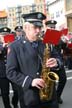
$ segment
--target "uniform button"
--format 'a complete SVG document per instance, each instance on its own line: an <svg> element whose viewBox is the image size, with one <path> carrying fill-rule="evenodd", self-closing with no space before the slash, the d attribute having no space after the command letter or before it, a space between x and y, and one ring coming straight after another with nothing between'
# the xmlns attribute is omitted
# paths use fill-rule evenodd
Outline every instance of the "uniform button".
<svg viewBox="0 0 72 108"><path fill-rule="evenodd" d="M39 72L35 73L38 75L39 75Z"/></svg>
<svg viewBox="0 0 72 108"><path fill-rule="evenodd" d="M3 51L0 51L0 55L2 52Z"/></svg>
<svg viewBox="0 0 72 108"><path fill-rule="evenodd" d="M27 41L23 41L24 45L26 42Z"/></svg>
<svg viewBox="0 0 72 108"><path fill-rule="evenodd" d="M7 60L4 60L4 62L7 62Z"/></svg>
<svg viewBox="0 0 72 108"><path fill-rule="evenodd" d="M6 56L5 54L4 58L8 57Z"/></svg>
<svg viewBox="0 0 72 108"><path fill-rule="evenodd" d="M7 66L7 64L4 65Z"/></svg>

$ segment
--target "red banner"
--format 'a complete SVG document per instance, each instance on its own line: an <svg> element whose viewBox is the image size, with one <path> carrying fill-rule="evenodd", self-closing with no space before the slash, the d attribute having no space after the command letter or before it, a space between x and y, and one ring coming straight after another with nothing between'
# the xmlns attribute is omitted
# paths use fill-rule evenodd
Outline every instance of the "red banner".
<svg viewBox="0 0 72 108"><path fill-rule="evenodd" d="M63 29L61 31L62 35L67 35L68 33L68 28Z"/></svg>
<svg viewBox="0 0 72 108"><path fill-rule="evenodd" d="M14 34L8 34L4 36L4 39L5 43L10 43L14 41L15 39L15 38Z"/></svg>
<svg viewBox="0 0 72 108"><path fill-rule="evenodd" d="M50 43L56 45L59 43L61 36L61 31L51 29L47 29L47 30L44 36L43 41L45 43Z"/></svg>
<svg viewBox="0 0 72 108"><path fill-rule="evenodd" d="M68 43L68 48L72 49L72 43L70 43L69 45Z"/></svg>

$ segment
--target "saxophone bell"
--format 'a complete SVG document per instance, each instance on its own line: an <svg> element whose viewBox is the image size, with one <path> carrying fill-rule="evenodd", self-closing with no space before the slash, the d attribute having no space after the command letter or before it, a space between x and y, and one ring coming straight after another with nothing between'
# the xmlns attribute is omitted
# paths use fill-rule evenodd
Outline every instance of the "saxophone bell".
<svg viewBox="0 0 72 108"><path fill-rule="evenodd" d="M45 81L46 85L45 83L45 88L43 88L40 92L40 99L43 100L47 100L48 101L52 99L54 87L55 86L55 82L59 80L59 78L57 74L53 72L49 72L47 75L46 79L45 77Z"/></svg>
<svg viewBox="0 0 72 108"><path fill-rule="evenodd" d="M48 78L53 81L58 81L59 79L58 75L57 74L53 72L49 72L48 74Z"/></svg>

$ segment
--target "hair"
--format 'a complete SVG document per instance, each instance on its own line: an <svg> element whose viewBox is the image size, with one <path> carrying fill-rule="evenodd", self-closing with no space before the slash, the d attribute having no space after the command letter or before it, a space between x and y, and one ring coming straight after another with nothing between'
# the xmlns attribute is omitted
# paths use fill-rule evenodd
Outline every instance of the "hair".
<svg viewBox="0 0 72 108"><path fill-rule="evenodd" d="M29 22L25 22L24 25L24 32L26 29L30 24Z"/></svg>
<svg viewBox="0 0 72 108"><path fill-rule="evenodd" d="M25 32L27 28L28 30L30 26L33 25L33 24L29 22L25 22L24 25L24 30Z"/></svg>

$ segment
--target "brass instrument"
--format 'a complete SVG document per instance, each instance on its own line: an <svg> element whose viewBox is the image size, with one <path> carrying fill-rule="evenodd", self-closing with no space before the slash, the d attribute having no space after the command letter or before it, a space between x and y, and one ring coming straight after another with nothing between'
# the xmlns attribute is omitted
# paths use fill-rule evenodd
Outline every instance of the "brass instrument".
<svg viewBox="0 0 72 108"><path fill-rule="evenodd" d="M46 44L46 47L44 51L44 54L42 66L42 71L41 76L45 82L45 88L42 88L40 91L40 99L43 100L48 100L48 101L52 99L53 91L55 84L56 80L59 80L59 78L57 74L53 72L50 72L50 68L46 67L46 64L45 66L47 58L50 58L50 47L49 49L48 44Z"/></svg>

